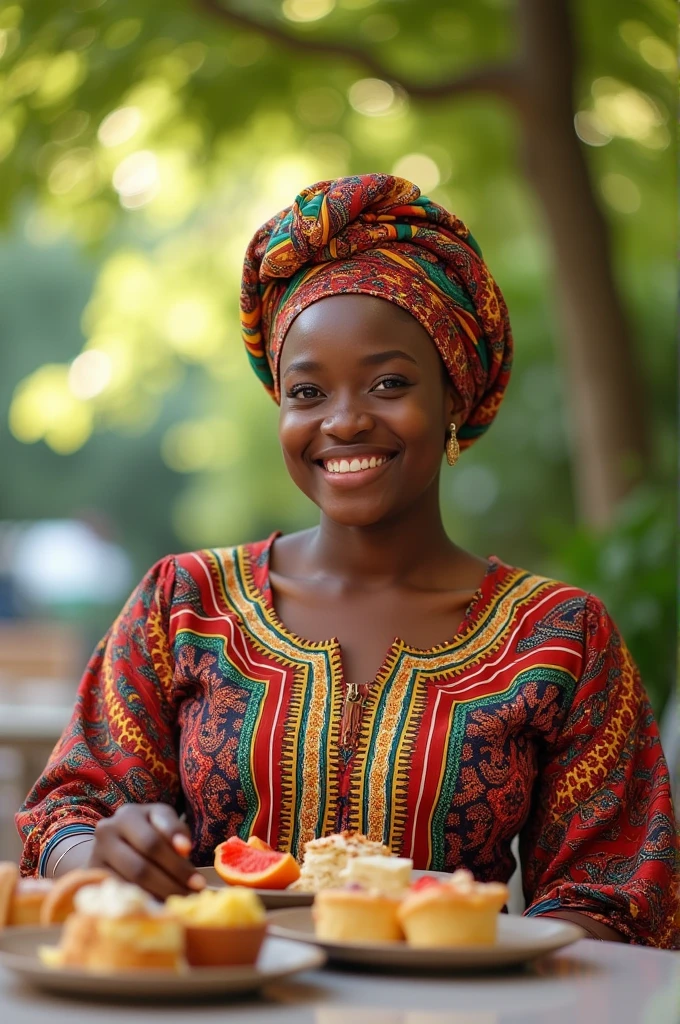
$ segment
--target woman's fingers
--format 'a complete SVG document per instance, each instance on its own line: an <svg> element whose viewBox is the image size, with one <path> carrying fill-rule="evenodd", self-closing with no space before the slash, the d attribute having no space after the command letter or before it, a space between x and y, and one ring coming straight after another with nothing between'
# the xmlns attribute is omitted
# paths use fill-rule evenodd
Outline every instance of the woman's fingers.
<svg viewBox="0 0 680 1024"><path fill-rule="evenodd" d="M180 821L175 811L169 806L160 804L150 805L127 804L117 810L111 818L101 820L96 826L94 847L91 863L109 868L126 880L139 885L162 900L172 893L185 894L190 891L205 888L205 879L195 871L183 850L190 853L190 842L186 825Z"/></svg>
<svg viewBox="0 0 680 1024"><path fill-rule="evenodd" d="M120 837L115 837L101 857L102 866L113 872L125 881L138 885L157 899L162 900L173 894L186 895L186 888L155 864L144 857Z"/></svg>
<svg viewBox="0 0 680 1024"><path fill-rule="evenodd" d="M190 847L190 835L186 823L182 822L174 809L167 804L152 804L147 807L150 822L156 830L165 836L170 842L175 838L184 838Z"/></svg>
<svg viewBox="0 0 680 1024"><path fill-rule="evenodd" d="M140 855L173 879L184 893L190 888L189 881L195 873L192 864L186 858L179 855L173 847L170 836L153 825L151 817L121 814L118 833L121 838Z"/></svg>

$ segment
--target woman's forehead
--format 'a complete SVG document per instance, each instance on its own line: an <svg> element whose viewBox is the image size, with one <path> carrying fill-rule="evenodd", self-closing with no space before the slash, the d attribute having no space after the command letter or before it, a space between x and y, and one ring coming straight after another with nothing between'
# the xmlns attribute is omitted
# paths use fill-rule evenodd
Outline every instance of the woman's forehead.
<svg viewBox="0 0 680 1024"><path fill-rule="evenodd" d="M439 358L434 344L420 323L404 309L390 301L371 296L350 294L327 297L307 307L296 317L287 333L282 350L280 367L282 374L291 361L303 353L307 356L314 353L320 355L327 351L331 354L357 355L381 348L388 342L390 348L400 347L414 357L419 357L424 351Z"/></svg>

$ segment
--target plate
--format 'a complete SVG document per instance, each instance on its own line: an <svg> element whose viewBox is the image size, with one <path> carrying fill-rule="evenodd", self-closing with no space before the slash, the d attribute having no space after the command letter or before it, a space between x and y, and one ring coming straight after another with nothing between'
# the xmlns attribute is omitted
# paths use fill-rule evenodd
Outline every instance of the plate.
<svg viewBox="0 0 680 1024"><path fill-rule="evenodd" d="M11 929L0 931L0 965L30 984L47 991L111 998L175 999L186 998L194 999L253 991L280 979L304 971L322 967L327 957L317 946L266 936L256 965L218 968L189 968L184 972L156 971L118 972L110 974L95 974L79 969L48 968L41 963L37 951L40 946L57 944L61 929L57 927Z"/></svg>
<svg viewBox="0 0 680 1024"><path fill-rule="evenodd" d="M497 942L492 947L414 948L404 943L374 943L330 942L316 939L310 908L278 910L269 916L269 933L284 938L318 945L332 960L386 967L400 967L415 970L459 970L471 968L492 970L521 964L562 948L584 937L585 932L576 925L556 919L523 917L515 915L500 915Z"/></svg>
<svg viewBox="0 0 680 1024"><path fill-rule="evenodd" d="M308 907L312 905L315 893L298 891L287 889L254 889L268 910L298 907ZM205 877L209 888L223 888L226 884L220 877L213 867L200 867L195 870ZM414 881L425 875L445 880L450 877L449 873L437 871L413 870L412 877Z"/></svg>
<svg viewBox="0 0 680 1024"><path fill-rule="evenodd" d="M301 907L309 907L314 902L314 893L293 891L286 889L259 889L254 890L262 900L266 909ZM213 867L196 868L196 871L205 877L209 888L216 889L223 888L227 885L220 877Z"/></svg>

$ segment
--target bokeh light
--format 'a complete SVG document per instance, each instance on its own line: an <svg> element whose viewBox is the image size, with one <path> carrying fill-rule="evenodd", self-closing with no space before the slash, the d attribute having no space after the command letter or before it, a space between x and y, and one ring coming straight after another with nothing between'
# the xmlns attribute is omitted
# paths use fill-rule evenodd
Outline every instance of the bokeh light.
<svg viewBox="0 0 680 1024"><path fill-rule="evenodd" d="M157 193L159 186L159 176L158 161L156 155L148 150L142 150L131 154L122 160L113 173L112 182L114 187L120 198L121 204L129 209L135 209L149 202Z"/></svg>
<svg viewBox="0 0 680 1024"><path fill-rule="evenodd" d="M97 135L102 145L109 148L118 146L130 140L138 131L142 123L143 118L140 109L134 106L127 106L116 109L106 116L100 125Z"/></svg>
<svg viewBox="0 0 680 1024"><path fill-rule="evenodd" d="M73 395L77 398L84 400L90 399L102 393L110 382L112 375L111 357L105 352L95 349L88 349L78 355L73 361L68 373L68 385Z"/></svg>
<svg viewBox="0 0 680 1024"><path fill-rule="evenodd" d="M398 160L392 169L392 173L397 176L402 177L417 184L420 188L422 193L427 194L433 190L439 185L441 178L439 167L431 157L421 153L412 153L406 155Z"/></svg>
<svg viewBox="0 0 680 1024"><path fill-rule="evenodd" d="M621 213L630 214L637 212L641 204L641 195L640 190L633 180L625 175L618 173L609 173L604 175L600 182L600 189L607 203L614 209Z"/></svg>
<svg viewBox="0 0 680 1024"><path fill-rule="evenodd" d="M377 117L388 113L393 108L395 101L395 91L389 83L381 79L375 78L365 78L357 81L351 86L348 95L350 104L358 113L371 117Z"/></svg>
<svg viewBox="0 0 680 1024"><path fill-rule="evenodd" d="M284 0L281 9L283 16L290 21L297 22L311 22L319 20L330 14L335 7L335 0Z"/></svg>

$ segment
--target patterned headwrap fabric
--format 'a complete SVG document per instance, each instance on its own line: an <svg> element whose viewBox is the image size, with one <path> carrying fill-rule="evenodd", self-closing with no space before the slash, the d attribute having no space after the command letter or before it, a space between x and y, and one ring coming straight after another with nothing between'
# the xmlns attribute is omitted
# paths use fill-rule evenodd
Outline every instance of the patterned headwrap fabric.
<svg viewBox="0 0 680 1024"><path fill-rule="evenodd" d="M248 355L258 377L276 400L280 400L278 369L283 341L293 320L304 308L323 298L335 294L362 293L386 299L404 308L425 328L436 346L465 409L466 419L458 433L461 449L468 446L486 430L496 414L508 382L512 360L512 340L506 305L468 228L453 214L421 195L417 186L403 179L383 174L369 174L320 182L303 190L292 205L273 217L258 230L246 250L241 293L241 324Z"/></svg>

